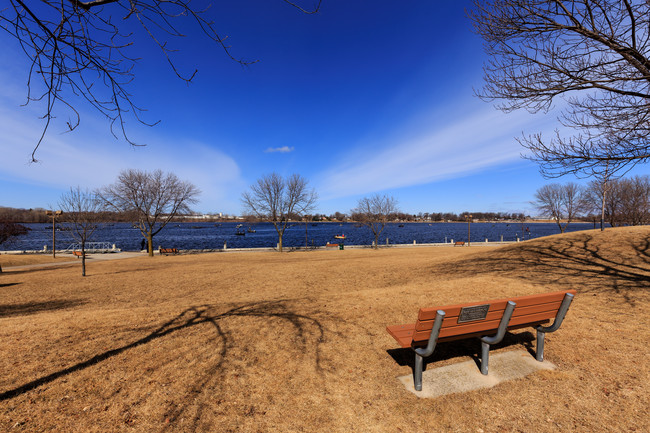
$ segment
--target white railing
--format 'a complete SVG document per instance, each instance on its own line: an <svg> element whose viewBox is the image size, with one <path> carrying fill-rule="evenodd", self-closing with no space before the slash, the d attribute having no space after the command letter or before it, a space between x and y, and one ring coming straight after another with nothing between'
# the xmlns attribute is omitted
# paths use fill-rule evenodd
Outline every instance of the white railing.
<svg viewBox="0 0 650 433"><path fill-rule="evenodd" d="M117 251L117 249L114 244L110 244L109 242L85 242L85 251L88 253L104 253L108 252ZM81 251L81 243L73 243L68 246L64 251Z"/></svg>

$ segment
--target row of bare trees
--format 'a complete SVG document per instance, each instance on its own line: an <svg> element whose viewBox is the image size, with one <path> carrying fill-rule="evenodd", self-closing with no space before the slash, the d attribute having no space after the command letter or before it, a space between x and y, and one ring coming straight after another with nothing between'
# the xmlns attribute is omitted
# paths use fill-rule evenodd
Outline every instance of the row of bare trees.
<svg viewBox="0 0 650 433"><path fill-rule="evenodd" d="M147 241L149 256L153 256L153 237L163 229L177 214L190 212L189 205L196 202L200 191L190 182L180 180L176 175L158 170L151 172L132 169L122 171L115 183L93 191L79 187L74 187L62 195L58 203L59 208L63 211L60 220L67 223L73 238L80 244L81 252L82 276L86 275L86 245L91 239L96 230L106 219L108 212L116 212L130 217L132 224L139 229L142 235Z"/></svg>
<svg viewBox="0 0 650 433"><path fill-rule="evenodd" d="M646 175L610 180L606 183L596 180L583 187L571 182L564 184L556 183L545 185L537 190L534 204L541 214L555 220L562 234L570 223L580 216L598 215L602 216L601 222L606 221L613 227L624 225L640 225L650 223L650 177Z"/></svg>
<svg viewBox="0 0 650 433"><path fill-rule="evenodd" d="M261 220L268 221L273 224L278 235L278 250L282 252L283 236L290 219L295 220L305 219L315 209L317 198L315 190L309 188L307 180L298 174L294 174L286 178L276 173L261 177L255 184L251 185L250 190L242 195L242 203L246 212ZM359 224L368 227L373 234L375 239L373 245L377 247L379 237L392 216L399 212L396 200L390 196L376 194L368 197L364 197L359 200L356 208L351 211L353 220Z"/></svg>
<svg viewBox="0 0 650 433"><path fill-rule="evenodd" d="M604 220L614 227L624 225L640 225L650 223L650 176L635 176L630 178L614 179L605 183L595 180L591 181L585 190L585 199L588 211L602 214Z"/></svg>

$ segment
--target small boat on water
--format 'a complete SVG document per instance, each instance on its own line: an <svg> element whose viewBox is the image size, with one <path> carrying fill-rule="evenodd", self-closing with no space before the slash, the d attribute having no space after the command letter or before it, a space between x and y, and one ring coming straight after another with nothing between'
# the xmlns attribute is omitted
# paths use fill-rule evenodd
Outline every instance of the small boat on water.
<svg viewBox="0 0 650 433"><path fill-rule="evenodd" d="M248 227L247 230L248 233L256 233L256 230L251 227Z"/></svg>
<svg viewBox="0 0 650 433"><path fill-rule="evenodd" d="M334 235L334 238L337 239L346 239L346 237L343 233L342 235Z"/></svg>
<svg viewBox="0 0 650 433"><path fill-rule="evenodd" d="M246 232L244 230L240 229L238 229L235 234L235 235L240 236L245 236Z"/></svg>

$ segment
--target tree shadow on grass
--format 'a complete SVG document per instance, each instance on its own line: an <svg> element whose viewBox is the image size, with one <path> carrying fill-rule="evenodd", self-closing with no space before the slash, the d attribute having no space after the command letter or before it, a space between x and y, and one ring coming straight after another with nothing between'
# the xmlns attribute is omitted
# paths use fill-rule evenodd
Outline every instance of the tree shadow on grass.
<svg viewBox="0 0 650 433"><path fill-rule="evenodd" d="M73 299L69 300L56 300L41 302L35 302L20 304L0 304L0 318L5 317L27 315L34 314L46 311L52 311L70 308L85 304L87 301L79 299Z"/></svg>
<svg viewBox="0 0 650 433"><path fill-rule="evenodd" d="M32 274L40 272L45 272L76 267L81 267L81 261L77 262L65 262L52 264L36 265L28 265L12 267L3 268L3 274L12 275L28 274Z"/></svg>
<svg viewBox="0 0 650 433"><path fill-rule="evenodd" d="M583 293L614 293L623 297L629 305L634 306L636 295L647 295L650 288L650 255L648 251L650 243L647 239L639 240L622 239L617 253L608 248L603 248L602 241L595 240L593 235L583 234L577 236L561 237L551 241L531 241L480 256L434 268L437 274L462 274L475 275L490 274L518 278L530 283L544 285L554 285L564 289L576 289Z"/></svg>
<svg viewBox="0 0 650 433"><path fill-rule="evenodd" d="M129 350L149 343L182 330L202 325L208 325L214 332L214 336L210 340L214 343L209 350L213 350L213 346L218 347L218 361L202 372L195 383L187 387L186 395L180 396L176 400L185 403L168 408L166 415L168 422L172 422L186 412L188 408L194 404L204 390L214 385L219 373L223 373L223 365L227 357L231 339L228 332L221 323L225 318L238 317L259 318L267 320L274 320L289 326L286 339L294 343L305 353L312 357L316 370L323 370L320 346L325 340L326 330L319 320L296 312L290 306L288 301L275 301L235 305L220 313L218 305L203 305L188 308L170 320L166 321L147 335L129 343L96 355L84 361L0 393L0 401L9 400L64 377L108 360ZM202 402L192 416L195 429L200 421L202 411L205 406ZM128 415L124 422L130 424ZM170 424L165 429L174 427Z"/></svg>

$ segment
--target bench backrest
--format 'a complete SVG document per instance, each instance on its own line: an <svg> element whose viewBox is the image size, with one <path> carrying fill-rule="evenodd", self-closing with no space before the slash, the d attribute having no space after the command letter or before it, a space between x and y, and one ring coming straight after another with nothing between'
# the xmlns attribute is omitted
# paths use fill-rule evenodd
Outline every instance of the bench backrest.
<svg viewBox="0 0 650 433"><path fill-rule="evenodd" d="M428 340L436 315L437 310L443 310L446 314L439 335L438 341L447 341L474 336L485 335L497 329L508 301L517 303L507 329L513 329L546 323L555 317L566 293L576 294L575 290L565 291L488 301L420 309L413 334L412 341L416 344L420 342L424 343ZM465 317L461 317L461 312L465 308ZM486 317L473 320L473 316L482 317Z"/></svg>

